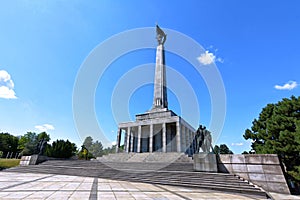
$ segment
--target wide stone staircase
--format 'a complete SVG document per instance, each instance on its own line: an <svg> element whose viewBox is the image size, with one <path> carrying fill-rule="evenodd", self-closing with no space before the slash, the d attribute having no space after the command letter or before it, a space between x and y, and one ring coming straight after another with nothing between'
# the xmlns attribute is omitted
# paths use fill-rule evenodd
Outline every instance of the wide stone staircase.
<svg viewBox="0 0 300 200"><path fill-rule="evenodd" d="M147 183L178 186L194 188L200 188L228 192L244 194L259 199L268 197L267 193L259 188L240 178L231 174L219 173L193 172L193 163L189 162L175 162L171 163L159 162L101 162L97 160L92 161L74 160L50 160L38 165L22 166L8 169L3 171L11 172L32 173L61 174L66 175L83 176L105 178L114 180L118 180Z"/></svg>

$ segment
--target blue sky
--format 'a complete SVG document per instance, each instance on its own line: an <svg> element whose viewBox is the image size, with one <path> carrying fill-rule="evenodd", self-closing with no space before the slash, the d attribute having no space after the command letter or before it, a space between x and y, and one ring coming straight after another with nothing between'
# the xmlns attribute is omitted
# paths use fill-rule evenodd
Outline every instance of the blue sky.
<svg viewBox="0 0 300 200"><path fill-rule="evenodd" d="M7 132L17 135L22 135L29 131L39 132L44 129L50 134L52 139L68 139L80 146L85 136L92 134L87 126L87 133L78 133L73 117L73 92L76 79L85 60L97 46L116 34L136 28L154 27L157 22L163 29L175 30L193 39L205 49L204 53L199 51L200 62L214 62L222 78L226 93L226 116L223 130L215 143L225 143L236 153L240 153L244 150L249 150L250 141L245 141L242 136L245 129L250 128L253 120L267 103L272 103L292 95L299 96L300 52L300 25L300 2L296 0L284 1L241 1L235 0L217 1L150 1L59 1L19 0L21 1L1 1L0 8L0 132ZM155 62L155 49L144 49L130 52L113 61L100 78L94 94L95 106L95 115L109 141L114 141L116 137L117 123L111 108L113 90L120 79L138 66ZM166 64L184 77L190 84L196 95L200 112L200 123L209 126L211 117L211 100L207 85L203 79L187 61L174 54L166 52ZM117 102L118 106L126 106L133 121L136 113L142 113L151 107L153 87L149 84L136 89L129 100ZM169 108L180 114L185 101L169 90ZM150 70L147 76L151 77L155 73ZM153 45L157 45L153 31L153 38ZM187 121L192 120L187 112ZM166 45L173 39L167 38ZM170 82L173 77L167 77Z"/></svg>

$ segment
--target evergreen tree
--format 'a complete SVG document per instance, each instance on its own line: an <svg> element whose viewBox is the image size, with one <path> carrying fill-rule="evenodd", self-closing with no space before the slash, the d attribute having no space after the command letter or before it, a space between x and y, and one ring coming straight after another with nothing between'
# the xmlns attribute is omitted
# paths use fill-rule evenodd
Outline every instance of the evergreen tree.
<svg viewBox="0 0 300 200"><path fill-rule="evenodd" d="M216 145L215 144L213 151L215 152L213 153L220 154L233 154L233 152L228 148L226 144L222 144L220 146Z"/></svg>
<svg viewBox="0 0 300 200"><path fill-rule="evenodd" d="M260 114L258 119L254 119L251 129L247 129L243 135L246 140L251 139L253 143L252 144L252 149L258 154L278 154L279 157L283 162L286 168L288 175L299 182L300 182L300 97L296 98L294 95L290 98L285 98L278 102L274 104L269 104L263 108Z"/></svg>
<svg viewBox="0 0 300 200"><path fill-rule="evenodd" d="M93 138L90 136L89 136L85 138L83 145L89 152L91 155L92 153L92 157L98 157L102 156L104 152L103 151L103 147L102 143L97 140L96 142L93 142Z"/></svg>
<svg viewBox="0 0 300 200"><path fill-rule="evenodd" d="M101 142L98 142L98 140L94 143L93 143L90 149L90 151L93 155L95 157L99 157L103 155L103 147Z"/></svg>
<svg viewBox="0 0 300 200"><path fill-rule="evenodd" d="M59 158L69 158L76 154L76 149L77 149L75 144L70 142L69 140L63 141L65 140L57 140L53 142L52 145L47 145L46 151L46 155L50 157Z"/></svg>
<svg viewBox="0 0 300 200"><path fill-rule="evenodd" d="M87 136L89 137L86 137L83 143L83 144L85 147L86 148L90 151L91 148L93 144L93 140L91 136Z"/></svg>

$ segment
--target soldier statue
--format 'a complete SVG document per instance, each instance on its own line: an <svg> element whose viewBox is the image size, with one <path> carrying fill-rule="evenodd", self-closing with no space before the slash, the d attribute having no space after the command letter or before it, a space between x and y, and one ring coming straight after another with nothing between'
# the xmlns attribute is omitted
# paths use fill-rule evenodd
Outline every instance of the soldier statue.
<svg viewBox="0 0 300 200"><path fill-rule="evenodd" d="M203 151L204 152L210 152L210 150L212 143L211 133L208 130L207 131L205 126L200 125L197 131L196 130L196 135L195 137L197 142L196 143L196 153L199 153L201 148Z"/></svg>

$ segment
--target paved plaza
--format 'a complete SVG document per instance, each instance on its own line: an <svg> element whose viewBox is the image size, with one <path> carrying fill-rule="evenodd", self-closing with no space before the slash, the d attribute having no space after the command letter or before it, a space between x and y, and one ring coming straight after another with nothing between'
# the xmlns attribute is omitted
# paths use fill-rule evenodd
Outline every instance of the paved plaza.
<svg viewBox="0 0 300 200"><path fill-rule="evenodd" d="M27 173L8 172L2 171L0 174L0 199L80 199L129 199L146 199L150 200L185 199L258 199L237 194L227 193L210 190L191 188L187 188L163 185L150 184L133 182L111 180L99 178L49 174ZM280 196L279 194L278 199L284 199L284 197L295 198L292 196Z"/></svg>

